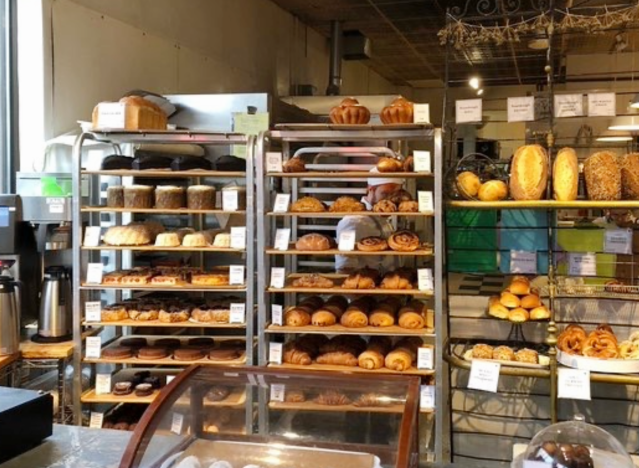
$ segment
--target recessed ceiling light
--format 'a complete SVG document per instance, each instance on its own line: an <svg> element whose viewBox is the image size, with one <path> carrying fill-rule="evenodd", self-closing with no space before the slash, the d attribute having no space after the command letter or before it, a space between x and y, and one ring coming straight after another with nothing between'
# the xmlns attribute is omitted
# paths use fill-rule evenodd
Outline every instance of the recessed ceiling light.
<svg viewBox="0 0 639 468"><path fill-rule="evenodd" d="M624 131L639 131L639 115L630 115L628 116L623 116L617 117L613 120L608 128L609 130Z"/></svg>
<svg viewBox="0 0 639 468"><path fill-rule="evenodd" d="M469 86L476 90L479 89L480 83L480 81L478 77L472 77L469 81Z"/></svg>

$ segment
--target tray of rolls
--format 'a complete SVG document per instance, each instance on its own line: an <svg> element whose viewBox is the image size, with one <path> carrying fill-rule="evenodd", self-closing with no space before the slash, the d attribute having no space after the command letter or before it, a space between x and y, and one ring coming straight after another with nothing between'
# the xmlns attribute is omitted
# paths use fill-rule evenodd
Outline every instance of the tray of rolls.
<svg viewBox="0 0 639 468"><path fill-rule="evenodd" d="M195 267L137 267L129 270L119 270L103 274L101 286L106 287L142 289L157 289L161 290L176 289L243 289L246 285L231 285L229 267L221 267L211 270L205 270ZM94 286L86 283L82 286Z"/></svg>
<svg viewBox="0 0 639 468"><path fill-rule="evenodd" d="M289 214L287 215L322 217L340 217L346 215L377 216L404 215L423 216L428 213L420 212L418 202L414 200L411 194L404 190L400 190L389 197L378 202L369 210L367 206L362 202L353 197L347 196L341 196L329 204L314 197L310 196L305 196L293 202L287 212L271 212L267 214L273 216Z"/></svg>
<svg viewBox="0 0 639 468"><path fill-rule="evenodd" d="M602 373L639 373L639 332L634 332L625 340L619 340L613 329L607 324L601 324L589 331L577 324L570 324L563 329L558 338L557 345L558 352L557 357L558 362L568 367Z"/></svg>
<svg viewBox="0 0 639 468"><path fill-rule="evenodd" d="M493 296L489 298L487 313L490 317L509 321L516 324L531 321L545 321L550 319L551 313L548 307L542 303L539 290L532 286L528 278L524 276L514 276L509 286L503 290L499 296Z"/></svg>
<svg viewBox="0 0 639 468"><path fill-rule="evenodd" d="M454 354L464 360L472 362L474 360L487 360L499 362L502 366L545 369L549 367L550 359L545 353L547 349L545 346L531 343L487 341L479 342L452 344Z"/></svg>
<svg viewBox="0 0 639 468"><path fill-rule="evenodd" d="M417 375L431 375L435 371L428 369L416 369L419 347L433 347L424 344L422 338L413 336L400 338L396 340L386 336L371 336L368 341L358 335L339 335L329 338L324 335L312 334L306 334L285 343L283 347L282 364L270 364L275 367L293 368L315 370L365 372L392 373L403 373Z"/></svg>

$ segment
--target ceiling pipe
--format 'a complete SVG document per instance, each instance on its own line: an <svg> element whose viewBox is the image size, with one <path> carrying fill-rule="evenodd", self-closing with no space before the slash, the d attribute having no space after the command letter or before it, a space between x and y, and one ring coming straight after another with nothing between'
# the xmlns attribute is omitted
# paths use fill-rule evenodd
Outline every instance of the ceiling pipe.
<svg viewBox="0 0 639 468"><path fill-rule="evenodd" d="M330 47L329 70L329 83L326 92L327 95L332 96L339 95L340 93L342 82L342 67L343 45L343 41L342 26L340 21L336 20L331 22L331 40Z"/></svg>

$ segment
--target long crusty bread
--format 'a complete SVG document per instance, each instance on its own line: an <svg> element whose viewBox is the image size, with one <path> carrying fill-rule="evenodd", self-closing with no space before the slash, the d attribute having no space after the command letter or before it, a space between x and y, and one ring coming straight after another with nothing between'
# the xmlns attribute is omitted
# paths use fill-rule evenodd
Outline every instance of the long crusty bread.
<svg viewBox="0 0 639 468"><path fill-rule="evenodd" d="M554 198L559 201L572 201L577 199L578 192L579 174L578 159L575 150L571 148L564 148L559 151L556 157L553 167L553 184Z"/></svg>
<svg viewBox="0 0 639 468"><path fill-rule="evenodd" d="M548 177L548 157L544 148L538 145L527 145L519 148L516 152L512 161L510 179L510 193L513 199L518 200L538 200L542 199L546 189Z"/></svg>

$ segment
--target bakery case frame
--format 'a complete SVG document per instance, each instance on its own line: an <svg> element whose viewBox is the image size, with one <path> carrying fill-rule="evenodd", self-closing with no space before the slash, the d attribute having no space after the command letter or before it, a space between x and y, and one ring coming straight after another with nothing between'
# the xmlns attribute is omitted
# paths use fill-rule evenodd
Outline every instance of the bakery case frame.
<svg viewBox="0 0 639 468"><path fill-rule="evenodd" d="M73 199L73 315L74 359L73 398L74 420L77 425L83 422L83 404L101 409L127 403L149 404L159 395L158 390L147 396L96 394L96 366L107 367L103 372L112 375L112 386L119 380L126 380L137 371L146 370L163 379L181 372L185 367L198 361L177 361L169 358L153 360L84 357L82 335L84 330L103 327L102 348L115 344L123 337L151 335L158 338L179 335L190 330L189 339L198 336L215 337L216 342L226 339L242 339L246 344L243 357L232 361L199 362L204 365L221 366L253 365L254 351L255 262L254 183L254 137L241 134L212 132L176 131L100 131L81 133L74 146ZM210 247L158 247L154 246L124 247L106 245L100 241L99 246L84 246L83 235L87 226L101 226L105 213L114 213L114 225L119 226L131 221L135 214L158 215L188 219L188 226L201 230L208 227L207 216L235 218L245 227L246 237L244 249ZM162 170L85 170L82 161L83 150L89 141L111 144L116 154L122 154L122 147L140 144L202 145L222 150L233 145L246 146L246 171L236 172L205 170L172 171ZM157 320L146 322L126 320L116 322L104 321L88 321L85 317L85 302L100 301L102 307L107 303L144 295L151 292L182 293L201 296L233 294L244 306L244 323L199 323L193 322L161 323ZM162 255L176 252L188 255L195 266L205 266L206 262L224 261L244 267L244 285L211 287L190 285L178 286L122 285L86 284L87 263L104 263L103 252L113 252L106 260L118 270L133 266L134 254L141 252L153 255ZM235 181L246 186L246 209L238 205L237 210L214 210L109 208L104 204L104 178L111 178L118 185L133 185L135 180L144 179L148 184L161 183L199 184L211 185ZM90 384L88 391L82 384L83 363L91 367ZM241 424L250 431L253 421L248 410L247 417ZM238 395L238 402L251 406L250 396ZM88 205L83 205L82 192L88 190ZM138 330L150 330L146 334Z"/></svg>
<svg viewBox="0 0 639 468"><path fill-rule="evenodd" d="M259 364L273 369L301 369L308 372L389 373L416 375L425 383L435 384L435 409L422 409L420 417L420 456L423 461L446 460L448 456L447 371L442 355L447 320L442 320L444 295L442 280L442 172L442 131L428 124L363 125L309 124L282 124L258 137L256 144L257 230L257 249L258 277L256 294L258 306ZM366 193L366 181L377 157L400 153L408 156L409 145L432 153L431 173L409 172L385 173L379 176L406 180L406 188L416 197L417 187L433 192L433 212L391 215L394 228L412 223L412 229L429 244L413 253L386 251L382 255L404 259L414 266L427 266L433 270L433 290L426 292L416 290L345 290L338 286L326 289L295 288L289 283L300 272L321 272L336 281L346 276L335 274L334 255L357 256L380 255L380 252L340 251L336 248L318 252L297 251L294 247L295 241L305 233L316 232L326 233L332 238L338 220L349 213L312 213L274 212L274 202L277 194L290 194L290 204L308 194L328 202L346 194L358 198ZM334 336L338 335L385 336L394 337L419 336L427 346L434 346L434 364L431 370L413 368L403 373L385 368L374 370L335 365L299 365L283 363L271 354L272 349L305 333ZM352 298L375 294L375 298L382 294L421 298L428 301L434 312L434 329L408 330L396 326L388 327L347 328L338 324L326 327L307 326L297 327L277 324L273 317L273 305L282 306L282 314L302 296L344 294ZM308 173L270 172L266 159L273 153L279 153L284 164L295 156L303 157ZM291 229L288 250L275 249L277 228ZM285 269L285 283L283 288L271 287L271 272L273 267ZM268 424L268 395L262 394L260 424ZM369 211L364 216L389 216L389 214ZM431 439L425 444L422 439Z"/></svg>

